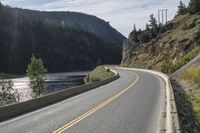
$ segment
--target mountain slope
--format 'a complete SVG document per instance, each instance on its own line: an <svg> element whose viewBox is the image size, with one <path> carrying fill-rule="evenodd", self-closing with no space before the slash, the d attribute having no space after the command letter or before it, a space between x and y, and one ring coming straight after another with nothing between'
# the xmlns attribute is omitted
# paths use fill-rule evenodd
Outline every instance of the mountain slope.
<svg viewBox="0 0 200 133"><path fill-rule="evenodd" d="M162 71L164 68L162 67L167 67L167 69L172 66L168 72L172 72L178 69L183 65L193 58L199 53L200 41L200 15L196 14L192 15L187 14L185 15L180 15L175 18L166 25L162 27L163 31L159 31L162 32L155 38L151 40L146 42L142 41L138 42L134 41L134 37L132 33L129 35L129 39L125 40L123 47L123 57L122 62L121 64L126 66L133 67L146 68L160 70ZM148 34L148 31L143 31L142 35L144 39ZM190 55L186 56L189 52L193 52Z"/></svg>
<svg viewBox="0 0 200 133"><path fill-rule="evenodd" d="M99 64L110 63L119 63L121 59L121 48L120 43L124 37L102 20L95 17L77 13L57 12L41 12L7 7L0 5L0 55L1 59L0 66L0 71L11 73L25 73L26 68L28 63L30 62L30 58L33 53L38 57L42 58L46 67L47 67L49 72L53 72L85 70L90 69L94 67ZM87 24L83 24L83 19L87 19ZM118 41L114 36L119 37ZM102 32L101 36L97 35ZM96 22L92 21L93 18ZM111 36L107 36L108 33ZM94 31L92 34L92 29Z"/></svg>
<svg viewBox="0 0 200 133"><path fill-rule="evenodd" d="M51 25L61 26L64 27L74 29L86 31L95 35L99 37L104 40L108 41L108 42L116 44L120 46L122 46L123 42L125 38L124 36L108 24L110 23L105 21L95 16L84 14L85 13L72 12L66 11L68 12L56 12L58 11L51 12L41 11L43 12L38 11L23 9L15 8L11 8L7 7L6 11L11 12L16 16L16 19L20 13L23 16L28 18L30 22L33 21L43 21Z"/></svg>

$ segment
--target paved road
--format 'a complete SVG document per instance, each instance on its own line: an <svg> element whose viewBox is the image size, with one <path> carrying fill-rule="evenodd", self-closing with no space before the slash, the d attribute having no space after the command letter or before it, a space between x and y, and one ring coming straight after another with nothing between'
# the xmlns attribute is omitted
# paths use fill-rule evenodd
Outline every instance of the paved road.
<svg viewBox="0 0 200 133"><path fill-rule="evenodd" d="M115 70L120 74L120 78L108 84L95 89L73 97L63 101L44 108L27 114L4 122L0 123L0 132L3 133L48 133L53 132L82 133L156 133L159 123L160 116L164 100L164 84L163 80L156 76L149 73L143 72L135 72L112 67Z"/></svg>

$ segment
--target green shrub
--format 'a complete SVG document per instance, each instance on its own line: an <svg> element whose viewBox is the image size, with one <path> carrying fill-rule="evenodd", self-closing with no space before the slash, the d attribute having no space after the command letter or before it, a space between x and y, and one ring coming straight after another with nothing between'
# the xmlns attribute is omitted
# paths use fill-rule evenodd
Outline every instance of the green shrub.
<svg viewBox="0 0 200 133"><path fill-rule="evenodd" d="M96 77L93 77L89 80L92 82L96 82L100 81L100 78Z"/></svg>
<svg viewBox="0 0 200 133"><path fill-rule="evenodd" d="M168 74L173 72L174 70L174 66L172 62L168 60L164 61L161 65L161 70L163 73L167 73Z"/></svg>
<svg viewBox="0 0 200 133"><path fill-rule="evenodd" d="M13 82L10 80L4 80L0 81L0 101L1 101L6 104L16 103L17 101L17 100L14 95L13 90L14 92L13 86Z"/></svg>
<svg viewBox="0 0 200 133"><path fill-rule="evenodd" d="M195 49L187 54L174 64L174 71L173 72L179 69L189 62L190 61L199 54L200 54L200 48L196 48L198 49Z"/></svg>
<svg viewBox="0 0 200 133"><path fill-rule="evenodd" d="M200 48L196 48L198 49L195 49L187 54L176 62L176 63L173 64L171 61L167 60L164 61L161 65L161 72L169 74L174 72L181 68L182 67L190 61L199 54L200 54Z"/></svg>

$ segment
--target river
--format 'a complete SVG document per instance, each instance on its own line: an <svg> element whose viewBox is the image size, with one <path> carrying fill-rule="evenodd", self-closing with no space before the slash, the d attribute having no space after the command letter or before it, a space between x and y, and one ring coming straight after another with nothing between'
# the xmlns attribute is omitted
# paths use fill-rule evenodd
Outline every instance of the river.
<svg viewBox="0 0 200 133"><path fill-rule="evenodd" d="M47 89L47 94L58 91L72 87L77 86L83 84L84 84L83 78L90 72L86 71L84 72L75 72L57 73L51 73L47 75L47 78L45 82L45 86ZM28 77L21 77L23 78L18 78L12 79L12 80L14 84L13 89L17 92L19 96L19 100L20 102L32 99L33 95L32 91L29 86L29 81Z"/></svg>

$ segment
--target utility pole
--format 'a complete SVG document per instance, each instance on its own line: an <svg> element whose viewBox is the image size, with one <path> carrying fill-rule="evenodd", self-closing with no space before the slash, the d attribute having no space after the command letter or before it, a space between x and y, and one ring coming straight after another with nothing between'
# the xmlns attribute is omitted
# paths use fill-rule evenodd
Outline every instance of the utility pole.
<svg viewBox="0 0 200 133"><path fill-rule="evenodd" d="M165 9L166 15L166 24L168 20L168 9Z"/></svg>
<svg viewBox="0 0 200 133"><path fill-rule="evenodd" d="M164 10L162 10L162 25L164 22L163 16L164 17L163 15L164 15L163 12L164 14Z"/></svg>
<svg viewBox="0 0 200 133"><path fill-rule="evenodd" d="M161 9L163 10L158 10L158 24L163 23L161 24L166 24L168 20L168 9ZM160 18L160 13L161 15L162 18ZM164 19L165 19L165 20L164 21ZM161 23L161 21L162 21L162 22Z"/></svg>
<svg viewBox="0 0 200 133"><path fill-rule="evenodd" d="M158 24L160 24L160 10L158 10Z"/></svg>

